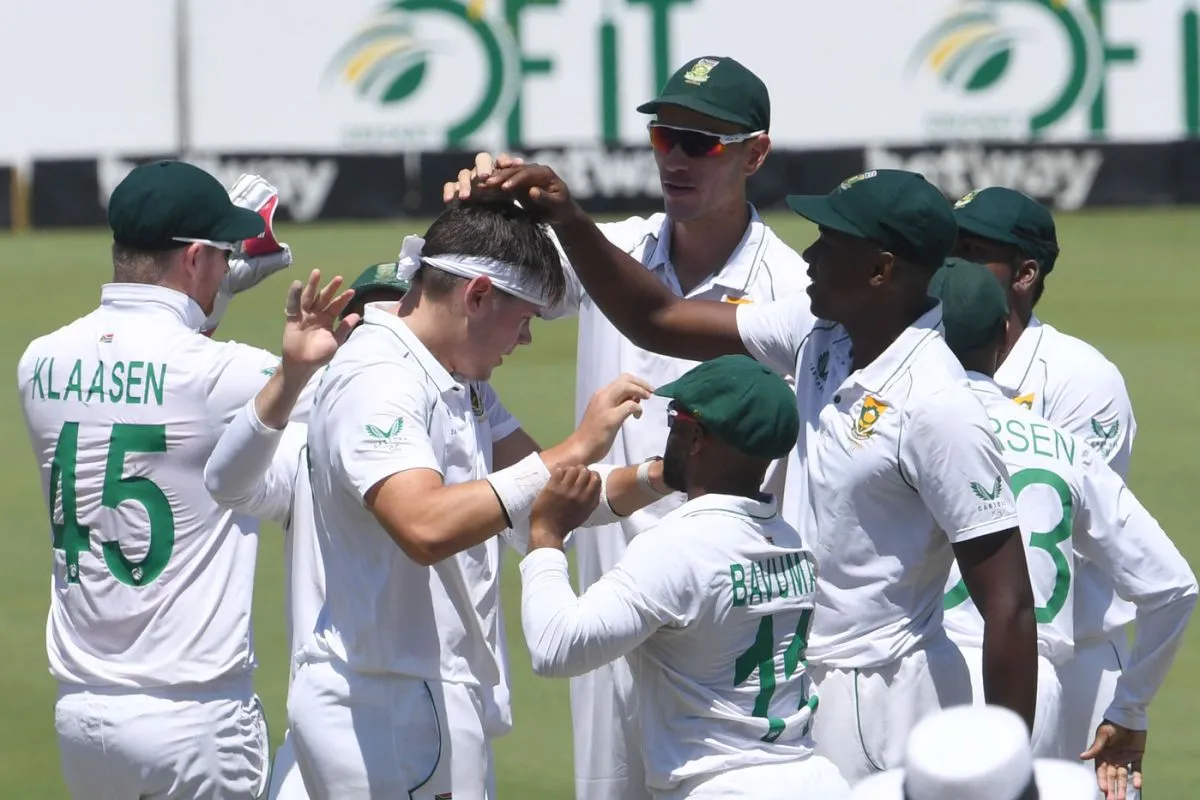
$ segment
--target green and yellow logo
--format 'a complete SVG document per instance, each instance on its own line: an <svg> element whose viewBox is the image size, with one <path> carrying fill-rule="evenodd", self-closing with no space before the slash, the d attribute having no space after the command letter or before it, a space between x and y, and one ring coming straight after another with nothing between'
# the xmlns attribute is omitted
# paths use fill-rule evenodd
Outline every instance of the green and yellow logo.
<svg viewBox="0 0 1200 800"><path fill-rule="evenodd" d="M1115 60L1133 60L1134 55L1106 51L1100 29L1083 0L967 0L959 4L916 43L908 63L909 74L932 76L943 91L949 90L943 105L931 117L930 124L952 133L956 129L988 133L988 126L1006 126L1001 132L1034 136L1057 125L1078 108L1090 108L1097 102L1105 77L1106 63ZM1094 132L1103 132L1103 114L1091 113L1090 124Z"/></svg>
<svg viewBox="0 0 1200 800"><path fill-rule="evenodd" d="M875 434L874 427L882 415L890 406L886 403L874 397L866 396L858 416L855 421L851 434L854 438L860 441L865 441Z"/></svg>
<svg viewBox="0 0 1200 800"><path fill-rule="evenodd" d="M442 141L449 147L462 144L492 120L505 119L515 104L520 82L520 52L506 22L486 17L484 4L478 0L465 3L454 0L394 0L374 13L330 58L324 79L348 89L362 102L403 113L402 123L414 129L412 135Z"/></svg>

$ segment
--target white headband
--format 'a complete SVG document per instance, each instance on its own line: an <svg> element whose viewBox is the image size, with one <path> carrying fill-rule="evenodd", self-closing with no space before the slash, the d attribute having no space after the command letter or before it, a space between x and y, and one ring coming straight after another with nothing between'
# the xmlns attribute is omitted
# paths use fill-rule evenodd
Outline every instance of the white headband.
<svg viewBox="0 0 1200 800"><path fill-rule="evenodd" d="M544 291L524 280L519 266L503 261L486 257L452 254L445 254L438 256L422 256L425 239L415 234L404 237L398 260L397 279L411 280L423 262L430 266L469 279L482 276L487 276L499 290L543 308L549 305L549 300Z"/></svg>

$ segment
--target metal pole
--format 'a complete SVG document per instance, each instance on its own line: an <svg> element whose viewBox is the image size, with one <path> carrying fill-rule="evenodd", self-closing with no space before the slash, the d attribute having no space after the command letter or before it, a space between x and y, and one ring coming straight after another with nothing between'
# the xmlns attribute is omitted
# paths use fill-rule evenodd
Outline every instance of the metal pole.
<svg viewBox="0 0 1200 800"><path fill-rule="evenodd" d="M191 146L190 71L189 46L188 0L176 0L175 6L176 76L175 98L176 134L177 157L184 157L190 152Z"/></svg>

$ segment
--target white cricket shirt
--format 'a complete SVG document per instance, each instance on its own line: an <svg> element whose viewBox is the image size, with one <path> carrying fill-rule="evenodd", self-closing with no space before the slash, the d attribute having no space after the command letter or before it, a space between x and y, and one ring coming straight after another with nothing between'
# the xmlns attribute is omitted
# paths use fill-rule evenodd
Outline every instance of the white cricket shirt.
<svg viewBox="0 0 1200 800"><path fill-rule="evenodd" d="M805 667L805 643L813 613L816 567L795 529L780 519L774 503L723 495L706 495L686 503L632 541L620 562L577 598L570 586L565 555L556 549L536 549L521 562L523 627L536 672L555 675L580 675L627 654L637 691L647 783L652 789L669 790L684 780L749 765L793 761L811 754L810 726L818 702Z"/></svg>
<svg viewBox="0 0 1200 800"><path fill-rule="evenodd" d="M221 432L239 410L261 388L279 361L273 354L237 343L214 341L196 332L205 317L198 304L180 292L150 285L108 284L102 288L100 308L58 330L32 341L21 358L17 372L22 411L41 474L43 493L50 514L54 554L47 645L51 673L61 682L93 686L149 687L201 683L252 669L254 662L250 623L258 523L218 507L204 486L203 468ZM306 394L298 413L304 413L310 398Z"/></svg>
<svg viewBox="0 0 1200 800"><path fill-rule="evenodd" d="M308 441L317 534L326 570L326 597L313 642L305 648L308 657L337 659L360 672L397 674L420 679L496 687L502 679L498 661L499 597L498 536L428 568L409 559L364 505L366 491L388 476L411 469L431 469L441 474L446 485L484 479L491 469L492 445L520 427L485 382L457 382L392 311L394 302L367 305L364 321L330 362L316 393Z"/></svg>
<svg viewBox="0 0 1200 800"><path fill-rule="evenodd" d="M723 268L684 294L671 262L671 222L664 213L599 225L607 239L631 255L676 295L687 298L736 303L762 303L793 295L803 295L808 284L807 265L799 255L775 235L751 205L751 222ZM564 302L546 316L578 315L575 406L578 425L593 394L625 373L640 377L655 387L672 382L699 362L668 357L637 347L619 332L590 299L572 271L567 268L568 290ZM580 590L585 589L620 560L628 541L684 502L677 492L638 511L619 522L591 529L573 539ZM617 466L633 465L663 454L668 433L665 398L655 396L643 401L643 416L626 420L603 462ZM773 464L764 485L770 493L782 493L786 458Z"/></svg>
<svg viewBox="0 0 1200 800"><path fill-rule="evenodd" d="M995 375L995 381L1012 396L1035 413L1085 440L1100 453L1123 479L1127 479L1130 457L1137 426L1125 383L1118 369L1094 347L1031 316L1029 324ZM1112 582L1095 566L1082 561L1078 572L1076 614L1076 640L1082 644L1104 639L1130 622L1134 614L1133 606L1116 596Z"/></svg>
<svg viewBox="0 0 1200 800"><path fill-rule="evenodd" d="M294 422L279 430L265 426L258 417L252 399L236 416L217 444L205 470L206 483L214 497L221 505L255 518L269 520L281 526L284 534L286 631L290 645L289 653L294 656L312 635L325 593L324 569L315 529L314 514L307 460L307 424Z"/></svg>
<svg viewBox="0 0 1200 800"><path fill-rule="evenodd" d="M953 557L952 544L1017 527L1007 474L985 412L967 386L965 374L943 339L940 303L919 318L868 366L852 373L851 341L842 326L813 319L806 296L772 304L740 306L738 328L749 354L781 373L794 372L801 420L798 442L789 464L783 506L784 518L796 526L819 565L816 611L809 647L810 660L832 668L870 668L890 663L937 636L942 629L942 596ZM973 482L996 487L995 496L983 501L972 489Z"/></svg>
<svg viewBox="0 0 1200 800"><path fill-rule="evenodd" d="M1107 718L1131 729L1146 729L1146 708L1165 677L1180 644L1197 595L1196 580L1188 564L1153 517L1088 442L1011 401L990 378L970 372L972 389L985 406L1011 476L1035 596L1039 651L1058 666L1066 663L1074 652L1076 550L1116 586L1120 596L1138 609L1137 631L1132 658L1124 667ZM957 567L950 577L945 624L950 637L964 646L983 647L983 620L961 584ZM993 487L974 486L981 496L989 495Z"/></svg>

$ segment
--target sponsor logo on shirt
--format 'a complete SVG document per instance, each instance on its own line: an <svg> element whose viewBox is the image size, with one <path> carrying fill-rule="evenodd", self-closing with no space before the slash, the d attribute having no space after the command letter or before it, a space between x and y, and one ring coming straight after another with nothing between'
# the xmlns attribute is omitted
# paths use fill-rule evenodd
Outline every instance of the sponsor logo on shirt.
<svg viewBox="0 0 1200 800"><path fill-rule="evenodd" d="M1115 448L1119 440L1120 426L1120 419L1114 419L1107 426L1097 418L1092 418L1091 423L1093 435L1088 437L1087 441L1093 448L1107 459Z"/></svg>
<svg viewBox="0 0 1200 800"><path fill-rule="evenodd" d="M824 383L828 377L828 367L830 355L829 351L825 349L818 357L814 365L810 369L816 381L818 390L824 389Z"/></svg>
<svg viewBox="0 0 1200 800"><path fill-rule="evenodd" d="M365 424L365 430L367 434L369 444L378 449L393 449L400 444L404 427L404 419L397 417L386 430L371 424Z"/></svg>
<svg viewBox="0 0 1200 800"><path fill-rule="evenodd" d="M112 343L113 339L113 333L106 333L101 336L99 340L100 343Z"/></svg>
<svg viewBox="0 0 1200 800"><path fill-rule="evenodd" d="M476 417L482 419L485 415L485 410L480 396L473 384L470 388L471 407L473 412Z"/></svg>
<svg viewBox="0 0 1200 800"><path fill-rule="evenodd" d="M978 508L979 511L989 511L996 512L1001 509L1004 505L1000 498L1002 490L1002 478L997 476L989 489L979 482L970 481L969 485L973 494L982 501Z"/></svg>
<svg viewBox="0 0 1200 800"><path fill-rule="evenodd" d="M857 418L855 419L854 426L851 432L852 437L860 441L865 441L875 434L874 427L882 415L890 406L886 403L874 397L866 396Z"/></svg>
<svg viewBox="0 0 1200 800"><path fill-rule="evenodd" d="M1027 394L1018 396L1013 399L1015 403L1024 407L1029 410L1032 410L1035 397L1035 393L1029 393Z"/></svg>

